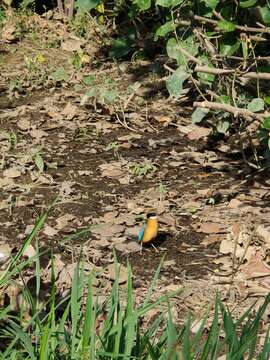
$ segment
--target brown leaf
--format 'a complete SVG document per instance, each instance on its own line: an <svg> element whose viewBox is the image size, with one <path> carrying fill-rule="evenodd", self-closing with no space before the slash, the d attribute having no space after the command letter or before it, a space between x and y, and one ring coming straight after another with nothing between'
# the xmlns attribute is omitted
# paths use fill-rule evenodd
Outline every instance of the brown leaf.
<svg viewBox="0 0 270 360"><path fill-rule="evenodd" d="M13 23L7 22L2 28L1 35L2 39L7 42L12 42L16 40L16 25Z"/></svg>
<svg viewBox="0 0 270 360"><path fill-rule="evenodd" d="M30 244L28 245L27 245L23 253L23 257L30 258L35 256L36 255L36 251L34 247Z"/></svg>
<svg viewBox="0 0 270 360"><path fill-rule="evenodd" d="M70 225L70 222L74 220L76 217L74 215L70 214L66 214L62 215L56 219L56 228L57 230L61 230Z"/></svg>
<svg viewBox="0 0 270 360"><path fill-rule="evenodd" d="M111 264L107 266L107 271L104 276L109 279L114 281L114 280L118 279L120 285L126 282L128 278L128 275L127 268L122 265L118 264ZM115 267L119 269L118 270L116 273L115 271ZM119 270L119 278L117 275ZM119 268L120 266L120 270Z"/></svg>
<svg viewBox="0 0 270 360"><path fill-rule="evenodd" d="M210 134L212 130L209 128L207 128L196 126L196 128L190 132L188 134L188 138L191 140L198 140L206 137Z"/></svg>
<svg viewBox="0 0 270 360"><path fill-rule="evenodd" d="M63 114L68 120L72 120L77 114L78 113L78 109L77 106L73 105L70 102L68 103L67 104L62 112L62 116Z"/></svg>
<svg viewBox="0 0 270 360"><path fill-rule="evenodd" d="M5 263L6 263L6 262L9 258L11 254L11 247L7 244L0 244L0 263L1 265Z"/></svg>
<svg viewBox="0 0 270 360"><path fill-rule="evenodd" d="M55 236L58 232L59 231L50 226L46 224L44 227L43 232L46 235L50 237L51 237Z"/></svg>
<svg viewBox="0 0 270 360"><path fill-rule="evenodd" d="M17 123L18 128L21 130L25 131L30 129L31 125L30 121L24 118L20 119Z"/></svg>
<svg viewBox="0 0 270 360"><path fill-rule="evenodd" d="M63 41L62 40L61 46L62 50L70 52L72 52L80 50L82 45L84 44L84 41L75 39L68 39Z"/></svg>
<svg viewBox="0 0 270 360"><path fill-rule="evenodd" d="M197 229L196 230L197 232L201 232L207 234L215 234L222 233L226 232L224 225L218 224L216 223L207 222L203 223L198 223L192 226Z"/></svg>
<svg viewBox="0 0 270 360"><path fill-rule="evenodd" d="M21 172L15 168L10 168L3 171L3 176L9 178L16 178L20 176L21 176Z"/></svg>
<svg viewBox="0 0 270 360"><path fill-rule="evenodd" d="M202 245L207 246L214 243L223 241L225 235L217 234L215 235L210 235L204 238L202 242L201 243Z"/></svg>
<svg viewBox="0 0 270 360"><path fill-rule="evenodd" d="M124 230L124 226L121 225L104 223L92 229L92 233L96 234L94 235L99 235L105 237L112 237L123 232Z"/></svg>
<svg viewBox="0 0 270 360"><path fill-rule="evenodd" d="M270 276L270 268L264 263L263 258L260 252L258 250L255 255L251 258L247 265L242 268L242 273L247 277L245 278L250 279L265 276Z"/></svg>

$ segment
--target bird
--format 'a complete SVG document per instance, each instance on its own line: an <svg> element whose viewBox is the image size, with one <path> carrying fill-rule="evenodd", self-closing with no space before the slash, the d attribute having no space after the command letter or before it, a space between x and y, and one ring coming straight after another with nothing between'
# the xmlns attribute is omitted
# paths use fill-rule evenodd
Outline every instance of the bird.
<svg viewBox="0 0 270 360"><path fill-rule="evenodd" d="M157 214L153 212L147 214L147 222L144 224L142 226L139 232L138 236L138 240L141 244L142 245L147 243L151 243L157 237L158 231L158 221Z"/></svg>

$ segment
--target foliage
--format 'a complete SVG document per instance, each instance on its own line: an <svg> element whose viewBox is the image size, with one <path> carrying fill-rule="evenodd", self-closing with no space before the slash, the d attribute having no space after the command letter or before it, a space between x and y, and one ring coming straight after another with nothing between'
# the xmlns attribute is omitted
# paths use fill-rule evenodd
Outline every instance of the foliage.
<svg viewBox="0 0 270 360"><path fill-rule="evenodd" d="M71 26L78 35L85 37L89 26L105 25L108 33L102 32L103 41L106 47L109 34L111 36L108 54L112 59L122 59L141 51L143 46L148 51L148 46L144 44L145 38L150 39L164 49L169 59L168 73L166 84L169 96L177 101L190 89L190 100L207 101L212 103L212 107L207 104L203 107L196 101L192 121L198 123L207 120L217 133L224 135L243 131L247 128L246 113L238 110L247 110L253 113L252 118L263 120L262 112L269 112L270 102L268 98L269 86L269 53L270 1L248 0L235 1L211 0L134 0L127 1L115 0L110 2L97 0L75 0L73 15L77 14L71 21ZM87 92L86 97L95 98L103 98L102 102L113 102L117 96L115 89L99 89L94 86ZM83 65L82 54L77 53L72 60L73 65L78 71ZM21 6L38 5L37 0L23 0L18 2ZM96 22L89 25L93 15L97 18ZM68 4L68 0L60 0L57 5L62 2L64 6ZM43 6L48 8L49 1L43 0Z"/></svg>
<svg viewBox="0 0 270 360"><path fill-rule="evenodd" d="M121 290L119 283L119 266L115 257L115 267L117 276L110 293L102 304L98 292L94 287L96 275L93 269L88 278L84 274L83 262L78 263L74 271L71 289L64 297L58 298L53 266L51 270L51 278L48 296L44 301L41 273L41 265L42 255L39 250L38 241L36 241L36 255L26 260L21 259L26 248L35 239L46 220L48 212L38 219L34 228L18 252L10 261L0 280L0 290L7 289L18 276L23 277L23 272L35 268L35 291L25 283L21 293L22 297L20 313L16 314L9 303L0 308L1 326L0 330L1 346L0 354L3 359L105 359L117 358L152 359L216 359L224 353L227 360L241 360L246 356L250 359L268 359L270 355L270 347L269 330L265 335L265 341L259 349L258 345L260 324L266 309L270 302L270 293L255 315L252 306L238 320L234 319L230 310L228 310L217 295L211 325L208 332L204 331L209 315L208 311L197 324L197 329L194 333L195 321L190 314L180 328L174 324L169 300L177 296L179 291L172 292L158 297L156 301L151 300L162 265L162 261L154 276L143 304L136 306L133 290L131 269L128 265L128 278L125 295ZM166 302L168 306L168 315L163 310L147 328L141 326L143 319L151 309L157 309ZM26 312L32 316L25 316Z"/></svg>

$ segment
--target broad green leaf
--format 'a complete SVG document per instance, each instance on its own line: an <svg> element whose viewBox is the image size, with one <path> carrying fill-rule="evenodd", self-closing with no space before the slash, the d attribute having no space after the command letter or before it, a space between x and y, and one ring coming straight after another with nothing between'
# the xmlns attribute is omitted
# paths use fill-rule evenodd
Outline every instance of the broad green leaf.
<svg viewBox="0 0 270 360"><path fill-rule="evenodd" d="M175 25L174 21L169 21L159 27L156 32L155 35L154 40L156 41L159 37L163 37L167 35L168 33L173 31L175 29Z"/></svg>
<svg viewBox="0 0 270 360"><path fill-rule="evenodd" d="M52 76L53 80L57 82L63 81L67 81L68 77L68 75L65 69L63 68L65 67L60 67L58 68L53 72L51 76Z"/></svg>
<svg viewBox="0 0 270 360"><path fill-rule="evenodd" d="M236 29L236 25L234 23L224 20L220 20L222 21L218 21L218 27L224 32L231 32L235 30Z"/></svg>
<svg viewBox="0 0 270 360"><path fill-rule="evenodd" d="M248 105L248 107L247 105L248 110L255 112L262 111L264 108L264 100L260 98L254 98Z"/></svg>
<svg viewBox="0 0 270 360"><path fill-rule="evenodd" d="M264 99L265 104L270 105L270 96L266 96Z"/></svg>
<svg viewBox="0 0 270 360"><path fill-rule="evenodd" d="M103 103L107 103L108 104L112 103L116 100L118 96L118 92L115 90L106 90L102 92L101 93L101 100Z"/></svg>
<svg viewBox="0 0 270 360"><path fill-rule="evenodd" d="M79 84L75 84L74 86L74 90L76 91L80 91L84 88L83 85Z"/></svg>
<svg viewBox="0 0 270 360"><path fill-rule="evenodd" d="M264 24L270 24L270 10L268 6L266 5L263 7L258 6L260 7L258 7L262 20Z"/></svg>
<svg viewBox="0 0 270 360"><path fill-rule="evenodd" d="M230 125L228 121L220 121L217 126L216 129L219 133L224 134L226 133L229 128Z"/></svg>
<svg viewBox="0 0 270 360"><path fill-rule="evenodd" d="M181 4L186 0L156 0L156 5L157 5L168 8L169 7L173 7Z"/></svg>
<svg viewBox="0 0 270 360"><path fill-rule="evenodd" d="M35 155L35 163L39 171L42 172L44 171L44 162L42 157L39 153Z"/></svg>
<svg viewBox="0 0 270 360"><path fill-rule="evenodd" d="M90 86L88 85L92 85L95 80L95 76L93 75L85 75L87 76L83 76L82 81L84 84Z"/></svg>
<svg viewBox="0 0 270 360"><path fill-rule="evenodd" d="M198 72L197 74L198 78L200 78L204 83L211 84L214 80L216 75L202 72ZM210 61L206 55L203 55L198 58L203 62L203 64L209 67L214 68L213 64Z"/></svg>
<svg viewBox="0 0 270 360"><path fill-rule="evenodd" d="M266 129L270 129L270 117L269 117L265 118L265 119L263 123L262 127Z"/></svg>
<svg viewBox="0 0 270 360"><path fill-rule="evenodd" d="M204 0L205 4L207 8L215 9L217 5L219 2L219 0Z"/></svg>
<svg viewBox="0 0 270 360"><path fill-rule="evenodd" d="M120 58L128 54L131 50L131 43L129 39L119 38L114 40L113 41L111 51L109 52L109 56L112 58Z"/></svg>
<svg viewBox="0 0 270 360"><path fill-rule="evenodd" d="M94 86L86 92L85 95L87 98L94 97L96 97L98 93L98 91L96 87L97 86Z"/></svg>
<svg viewBox="0 0 270 360"><path fill-rule="evenodd" d="M185 80L189 77L189 74L185 71L184 71L182 67L180 67L167 79L166 84L166 86L169 92L170 96L176 98L176 99L180 97L183 89L183 84Z"/></svg>
<svg viewBox="0 0 270 360"><path fill-rule="evenodd" d="M241 1L240 2L240 7L243 8L249 8L254 6L255 4L256 6L257 0L243 0Z"/></svg>
<svg viewBox="0 0 270 360"><path fill-rule="evenodd" d="M231 100L229 96L225 95L222 95L218 97L217 100L219 102L225 104L230 104L231 102Z"/></svg>
<svg viewBox="0 0 270 360"><path fill-rule="evenodd" d="M76 0L75 5L79 10L86 12L88 12L93 9L98 5L99 5L100 1L101 0Z"/></svg>
<svg viewBox="0 0 270 360"><path fill-rule="evenodd" d="M220 53L223 55L231 56L232 55L239 49L240 45L240 41L232 34L226 34L220 41Z"/></svg>
<svg viewBox="0 0 270 360"><path fill-rule="evenodd" d="M171 38L168 40L166 48L168 56L176 60L178 65L180 66L182 65L186 66L188 60L185 55L182 54L181 49L181 48L185 50L190 54L194 56L196 56L198 52L198 46L194 41L193 36L191 36L186 39L178 42L175 38Z"/></svg>
<svg viewBox="0 0 270 360"><path fill-rule="evenodd" d="M140 11L144 11L148 10L151 6L151 0L134 0L131 2L137 6Z"/></svg>
<svg viewBox="0 0 270 360"><path fill-rule="evenodd" d="M200 123L203 118L209 113L209 109L198 107L197 107L192 114L192 122L193 124L198 123Z"/></svg>

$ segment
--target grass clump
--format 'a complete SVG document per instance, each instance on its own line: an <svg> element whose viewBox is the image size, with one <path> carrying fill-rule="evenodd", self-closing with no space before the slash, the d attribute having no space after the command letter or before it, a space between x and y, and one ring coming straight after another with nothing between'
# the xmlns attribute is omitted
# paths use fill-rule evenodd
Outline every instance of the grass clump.
<svg viewBox="0 0 270 360"><path fill-rule="evenodd" d="M34 239L46 220L46 213L37 221L36 225L16 255L10 261L0 280L0 287L2 291L12 284L15 278L23 275L24 271L30 268L34 271L35 292L23 282L22 292L21 311L14 312L10 304L2 304L0 311L1 331L0 359L13 359L94 359L191 359L216 359L225 354L227 360L257 359L267 360L270 356L269 330L267 331L263 345L258 346L259 332L262 317L270 301L270 294L266 297L265 302L254 316L252 307L239 319L234 320L232 315L217 295L215 303L212 323L209 330L205 330L209 313L204 316L195 334L191 331L193 320L191 314L181 327L176 326L170 310L170 298L177 296L177 292L162 295L155 301L151 300L162 264L158 268L143 304L135 306L131 269L129 265L125 299L121 294L119 283L119 265L115 257L116 279L105 301L101 302L98 292L94 287L96 274L92 270L87 278L85 275L83 262L79 262L75 268L70 291L64 296L59 296L52 261L50 284L47 298L42 298L42 282L39 247L36 240L36 256L22 262L22 256L26 248ZM163 303L168 305L168 314L161 313L146 329L141 325L143 317L151 310ZM23 303L27 303L30 316L22 318Z"/></svg>

